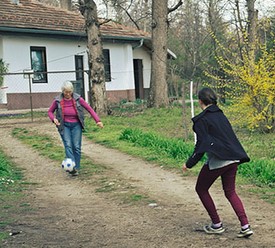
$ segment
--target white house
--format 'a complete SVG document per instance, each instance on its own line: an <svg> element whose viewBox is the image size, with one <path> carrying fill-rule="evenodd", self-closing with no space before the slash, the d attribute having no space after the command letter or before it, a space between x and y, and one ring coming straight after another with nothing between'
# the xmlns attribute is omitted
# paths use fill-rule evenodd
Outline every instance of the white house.
<svg viewBox="0 0 275 248"><path fill-rule="evenodd" d="M4 76L4 84L1 90L0 103L9 109L19 109L30 108L30 101L33 108L48 107L54 97L60 92L61 84L66 80L70 80L75 83L76 90L88 101L89 84L87 71L88 71L86 35L84 27L85 22L81 14L42 4L33 0L0 0L0 56L8 65L9 75ZM151 60L150 51L150 37L148 33L112 22L100 26L104 51L107 95L109 102L118 102L123 99L132 101L138 98L143 99L147 97L150 81ZM22 75L31 69L35 71L33 78L28 78L29 74Z"/></svg>

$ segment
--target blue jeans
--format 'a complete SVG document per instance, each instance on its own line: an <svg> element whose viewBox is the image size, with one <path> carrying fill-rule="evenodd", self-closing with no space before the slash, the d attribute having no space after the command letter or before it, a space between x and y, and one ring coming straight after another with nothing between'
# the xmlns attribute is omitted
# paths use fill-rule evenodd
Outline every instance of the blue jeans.
<svg viewBox="0 0 275 248"><path fill-rule="evenodd" d="M80 167L81 154L82 134L82 128L80 123L78 122L72 123L68 122L64 122L64 131L61 135L65 150L66 158L71 158L76 163L76 167L74 168L79 169Z"/></svg>

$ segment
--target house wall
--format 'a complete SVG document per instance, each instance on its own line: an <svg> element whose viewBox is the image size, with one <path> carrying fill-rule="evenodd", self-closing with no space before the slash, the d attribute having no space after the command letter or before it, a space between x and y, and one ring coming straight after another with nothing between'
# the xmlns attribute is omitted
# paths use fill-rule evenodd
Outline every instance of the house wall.
<svg viewBox="0 0 275 248"><path fill-rule="evenodd" d="M75 55L83 55L84 61L84 69L88 71L88 64L86 43L83 41L64 39L56 39L52 38L8 35L2 37L0 45L0 55L2 54L4 61L9 64L9 73L21 73L26 69L30 69L31 65L30 50L30 46L46 47L47 72L60 71L75 71ZM144 83L145 87L149 87L148 75L150 69L148 59L150 59L146 52L141 48L133 50L131 44L119 43L104 43L103 47L110 50L111 74L112 82L106 82L107 97L110 102L118 102L124 98L131 101L135 100L135 89L133 67L133 58L140 58L144 60ZM56 95L60 90L62 83L66 80L75 80L75 72L69 73L53 73L48 74L48 83L34 83L30 84L29 78L24 78L22 74L16 75L10 75L5 77L5 82L8 105L8 109L29 108L30 104L30 99L29 94L21 94L30 92L30 87L34 98L40 100L35 100L33 104L33 108L42 107L48 107L52 100L52 95ZM88 100L88 76L85 72L85 99ZM1 42L2 44L2 53L1 52Z"/></svg>
<svg viewBox="0 0 275 248"><path fill-rule="evenodd" d="M126 99L130 101L135 101L135 85L134 80L133 57L133 50L131 44L117 44L107 43L103 45L103 49L110 49L111 77L111 81L106 83L107 96L109 103L115 103L120 101Z"/></svg>
<svg viewBox="0 0 275 248"><path fill-rule="evenodd" d="M3 58L3 40L1 36L0 37L0 58Z"/></svg>
<svg viewBox="0 0 275 248"><path fill-rule="evenodd" d="M55 39L48 39L36 37L12 36L6 36L3 41L4 59L9 65L9 73L20 73L27 69L31 69L30 47L33 46L46 47L47 69L49 71L64 71L75 70L74 56L78 54L84 54L86 57L86 50L84 44L80 44L76 42L65 40L60 41ZM36 83L32 84L32 92L52 92L60 91L60 87L63 81L67 79L69 75L59 74L48 74L48 83ZM28 79L24 79L21 74L18 77L12 76L13 80L8 78L4 83L9 87L7 93L29 92ZM74 72L69 78L75 80Z"/></svg>

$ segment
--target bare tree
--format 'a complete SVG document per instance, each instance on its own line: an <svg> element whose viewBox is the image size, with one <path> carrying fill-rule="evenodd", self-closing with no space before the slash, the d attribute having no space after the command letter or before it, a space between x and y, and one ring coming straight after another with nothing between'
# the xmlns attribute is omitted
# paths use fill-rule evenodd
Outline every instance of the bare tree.
<svg viewBox="0 0 275 248"><path fill-rule="evenodd" d="M255 4L256 0L246 0L247 5L248 19L248 55L251 61L254 61L255 59L255 55L257 39L257 28L258 16L258 12L255 8Z"/></svg>
<svg viewBox="0 0 275 248"><path fill-rule="evenodd" d="M90 94L91 105L98 114L105 115L107 114L107 103L106 92L105 79L104 60L102 43L100 31L100 25L97 14L97 6L93 0L79 0L79 9L85 19L86 30L88 38L88 49L89 75L89 82L91 91Z"/></svg>
<svg viewBox="0 0 275 248"><path fill-rule="evenodd" d="M254 61L257 48L258 38L258 10L255 9L255 4L256 0L245 0L246 6L246 13L242 13L242 9L240 6L242 1L238 0L232 0L234 8L235 27L238 45L239 52L241 61L245 60L244 59L244 53L249 57L250 61Z"/></svg>
<svg viewBox="0 0 275 248"><path fill-rule="evenodd" d="M74 9L75 5L75 4L77 0L37 0L40 2L45 4L54 6L59 7L63 9L70 10L70 11Z"/></svg>
<svg viewBox="0 0 275 248"><path fill-rule="evenodd" d="M54 6L59 7L60 5L60 4L59 0L37 0L40 2L45 4Z"/></svg>
<svg viewBox="0 0 275 248"><path fill-rule="evenodd" d="M59 0L60 2L60 7L63 9L72 10L72 0Z"/></svg>
<svg viewBox="0 0 275 248"><path fill-rule="evenodd" d="M243 24L243 20L241 16L240 5L240 1L238 0L234 0L235 8L234 12L235 24L236 33L238 46L239 54L241 61L243 61L243 47L244 49L243 43L244 45L245 29Z"/></svg>
<svg viewBox="0 0 275 248"><path fill-rule="evenodd" d="M168 13L173 11L183 4L180 0L177 5L169 10L168 5L168 0L160 0L162 1L153 0L152 3L152 55L151 78L151 82L149 96L147 106L150 107L155 107L168 106L169 102L167 84L167 48L168 26Z"/></svg>
<svg viewBox="0 0 275 248"><path fill-rule="evenodd" d="M167 106L169 102L168 95L167 85L166 81L167 59L167 42L168 20L168 0L163 0L159 1L153 0L152 3L152 56L151 77L151 81L149 97L148 102L148 107L156 107Z"/></svg>
<svg viewBox="0 0 275 248"><path fill-rule="evenodd" d="M151 10L150 6L151 0L134 0L136 1L130 0L103 0L103 3L104 1L106 7L111 5L115 10L117 14L116 16L116 20L127 25L132 25L136 27L137 29L141 29L147 31L149 27L149 22L151 14Z"/></svg>

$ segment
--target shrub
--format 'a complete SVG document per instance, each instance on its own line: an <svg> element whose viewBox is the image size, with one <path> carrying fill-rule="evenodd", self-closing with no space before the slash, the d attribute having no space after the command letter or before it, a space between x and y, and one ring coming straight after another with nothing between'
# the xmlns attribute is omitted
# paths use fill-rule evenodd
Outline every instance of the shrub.
<svg viewBox="0 0 275 248"><path fill-rule="evenodd" d="M183 161L189 157L193 150L193 145L188 144L186 143L181 139L170 139L162 137L151 132L144 133L144 132L139 129L135 129L127 128L121 134L119 138L121 140L125 140L135 144L136 146L145 147L146 147L155 151L158 153L164 153L170 158L183 160Z"/></svg>

